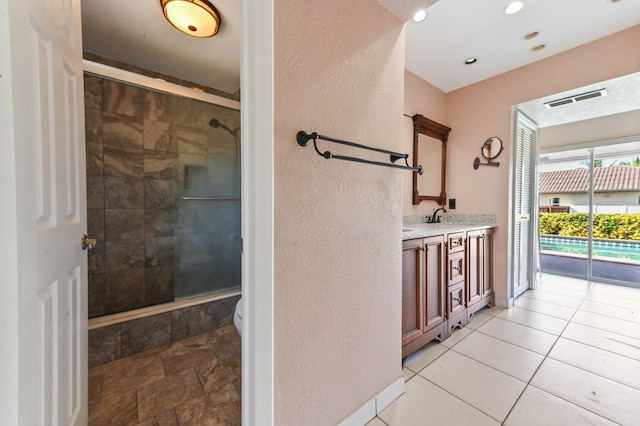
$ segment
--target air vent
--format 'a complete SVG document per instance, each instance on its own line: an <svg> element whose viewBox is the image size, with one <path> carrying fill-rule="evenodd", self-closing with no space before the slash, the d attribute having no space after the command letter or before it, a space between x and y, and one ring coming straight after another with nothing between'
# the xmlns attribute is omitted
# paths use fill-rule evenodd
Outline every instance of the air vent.
<svg viewBox="0 0 640 426"><path fill-rule="evenodd" d="M593 91L565 98L555 100L544 103L544 106L549 109L565 105L605 96L607 93L605 88Z"/></svg>

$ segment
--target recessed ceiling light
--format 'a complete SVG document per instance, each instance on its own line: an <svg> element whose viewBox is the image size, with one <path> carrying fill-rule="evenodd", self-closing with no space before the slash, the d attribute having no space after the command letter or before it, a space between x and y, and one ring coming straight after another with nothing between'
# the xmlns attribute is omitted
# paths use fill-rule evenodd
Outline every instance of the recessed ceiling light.
<svg viewBox="0 0 640 426"><path fill-rule="evenodd" d="M622 1L620 0L608 0L609 3L616 3Z"/></svg>
<svg viewBox="0 0 640 426"><path fill-rule="evenodd" d="M514 14L518 12L522 9L524 5L524 1L513 1L515 2L511 2L504 10L504 14L505 13L509 15Z"/></svg>
<svg viewBox="0 0 640 426"><path fill-rule="evenodd" d="M530 51L535 52L537 52L543 50L548 45L544 44L539 44L541 45L537 45L531 48Z"/></svg>
<svg viewBox="0 0 640 426"><path fill-rule="evenodd" d="M477 57L469 57L471 58L467 58L464 62L465 65L470 65L475 63L479 60L478 59Z"/></svg>
<svg viewBox="0 0 640 426"><path fill-rule="evenodd" d="M535 38L540 35L539 31L533 31L526 34L522 37L525 40L530 40Z"/></svg>
<svg viewBox="0 0 640 426"><path fill-rule="evenodd" d="M417 23L421 22L425 20L427 16L427 12L424 10L419 10L419 11L415 13L412 19L413 21Z"/></svg>

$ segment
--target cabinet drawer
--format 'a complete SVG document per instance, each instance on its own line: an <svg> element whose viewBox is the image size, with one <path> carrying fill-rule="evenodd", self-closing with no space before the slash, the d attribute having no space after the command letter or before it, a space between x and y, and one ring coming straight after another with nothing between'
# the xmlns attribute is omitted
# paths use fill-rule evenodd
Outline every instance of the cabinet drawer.
<svg viewBox="0 0 640 426"><path fill-rule="evenodd" d="M447 301L448 319L456 315L461 312L465 309L465 303L464 284L462 281L461 283L448 287L447 292Z"/></svg>
<svg viewBox="0 0 640 426"><path fill-rule="evenodd" d="M448 253L455 253L463 251L465 242L465 236L464 232L459 233L447 234L447 243Z"/></svg>
<svg viewBox="0 0 640 426"><path fill-rule="evenodd" d="M459 282L463 282L465 277L465 259L464 252L451 254L447 258L447 275L448 285L450 286Z"/></svg>

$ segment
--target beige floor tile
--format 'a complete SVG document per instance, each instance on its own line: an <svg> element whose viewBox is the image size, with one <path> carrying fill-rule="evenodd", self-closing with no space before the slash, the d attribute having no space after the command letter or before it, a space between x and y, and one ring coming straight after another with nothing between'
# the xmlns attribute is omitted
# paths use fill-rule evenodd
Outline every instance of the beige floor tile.
<svg viewBox="0 0 640 426"><path fill-rule="evenodd" d="M547 354L557 339L557 336L519 324L499 318L495 318L478 328L477 332L485 334L535 352L543 355Z"/></svg>
<svg viewBox="0 0 640 426"><path fill-rule="evenodd" d="M640 301L640 290L637 288L630 287L618 285L601 283L597 283L594 288L592 292L594 294L603 294L616 297L638 301Z"/></svg>
<svg viewBox="0 0 640 426"><path fill-rule="evenodd" d="M414 372L418 372L449 349L448 346L445 346L438 342L434 341L426 345L406 358L403 366Z"/></svg>
<svg viewBox="0 0 640 426"><path fill-rule="evenodd" d="M454 351L449 351L443 355L420 372L419 375L423 377L473 406L498 421L503 421L525 387L525 383L497 370Z"/></svg>
<svg viewBox="0 0 640 426"><path fill-rule="evenodd" d="M481 426L500 425L495 420L440 388L417 375L405 385L405 393L401 396L378 415L388 426L424 426L428 424L435 425L468 425Z"/></svg>
<svg viewBox="0 0 640 426"><path fill-rule="evenodd" d="M640 414L640 391L628 387L613 381L552 359L547 358L531 381L531 385L543 390L617 423L628 425L636 424Z"/></svg>
<svg viewBox="0 0 640 426"><path fill-rule="evenodd" d="M544 359L544 356L520 347L480 333L473 333L454 346L452 350L467 356L473 359L496 369L525 382L528 382Z"/></svg>
<svg viewBox="0 0 640 426"><path fill-rule="evenodd" d="M568 321L516 307L504 311L498 315L498 317L507 320L537 329L552 334L559 335L568 323Z"/></svg>
<svg viewBox="0 0 640 426"><path fill-rule="evenodd" d="M578 289L570 288L563 286L554 285L554 283L549 283L551 282L547 281L538 287L537 292L545 292L560 295L577 298L584 299L589 292L586 290L582 290Z"/></svg>
<svg viewBox="0 0 640 426"><path fill-rule="evenodd" d="M548 356L554 359L610 379L634 388L640 391L640 361L623 356L574 341L560 338Z"/></svg>
<svg viewBox="0 0 640 426"><path fill-rule="evenodd" d="M387 426L380 418L376 417L366 424L366 426Z"/></svg>
<svg viewBox="0 0 640 426"><path fill-rule="evenodd" d="M516 301L515 306L521 308L558 318L565 320L570 320L573 315L576 311L576 309L536 299L521 297Z"/></svg>
<svg viewBox="0 0 640 426"><path fill-rule="evenodd" d="M595 313L602 315L633 322L640 324L640 309L627 308L600 303L589 300L587 300L581 305L580 310Z"/></svg>
<svg viewBox="0 0 640 426"><path fill-rule="evenodd" d="M627 336L571 322L563 332L562 337L587 344L592 346L634 359L635 360L640 360L640 339L635 339Z"/></svg>
<svg viewBox="0 0 640 426"><path fill-rule="evenodd" d="M625 298L613 296L601 293L592 293L587 296L586 300L619 307L635 310L640 310L640 301L632 299Z"/></svg>
<svg viewBox="0 0 640 426"><path fill-rule="evenodd" d="M583 302L583 298L579 298L568 296L566 296L548 292L535 290L529 290L523 294L520 298L527 298L539 300L556 304L571 308L577 309Z"/></svg>
<svg viewBox="0 0 640 426"><path fill-rule="evenodd" d="M507 426L555 426L576 425L585 426L589 425L598 426L602 425L606 426L615 424L591 412L548 393L528 385L504 424Z"/></svg>
<svg viewBox="0 0 640 426"><path fill-rule="evenodd" d="M476 312L472 317L470 321L466 326L466 327L474 330L476 329L488 321L493 318L493 316L488 314L485 314L481 312Z"/></svg>
<svg viewBox="0 0 640 426"><path fill-rule="evenodd" d="M455 329L452 335L441 343L442 345L450 348L466 337L474 331L465 327L461 329Z"/></svg>
<svg viewBox="0 0 640 426"><path fill-rule="evenodd" d="M585 280L580 278L567 277L556 275L550 275L541 285L551 285L556 287L560 287L583 292L587 292L594 288L595 284L594 282Z"/></svg>
<svg viewBox="0 0 640 426"><path fill-rule="evenodd" d="M572 319L572 322L589 326L634 338L635 339L640 339L640 324L594 313L579 310Z"/></svg>
<svg viewBox="0 0 640 426"><path fill-rule="evenodd" d="M495 316L504 310L505 310L505 308L497 306L492 306L494 307L487 307L477 312L480 313L488 315Z"/></svg>
<svg viewBox="0 0 640 426"><path fill-rule="evenodd" d="M416 373L411 370L407 368L403 368L402 373L405 383L413 377Z"/></svg>

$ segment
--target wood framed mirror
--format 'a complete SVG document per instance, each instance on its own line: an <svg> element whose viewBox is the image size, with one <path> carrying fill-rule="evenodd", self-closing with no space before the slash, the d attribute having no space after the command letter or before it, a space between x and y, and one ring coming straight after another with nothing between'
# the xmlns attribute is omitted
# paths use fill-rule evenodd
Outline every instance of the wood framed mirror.
<svg viewBox="0 0 640 426"><path fill-rule="evenodd" d="M416 205L425 200L431 200L436 201L438 205L444 205L446 201L445 179L446 173L446 147L450 128L427 118L419 114L412 116L414 127L413 162L415 168L419 163L423 168L423 175L413 173L413 204Z"/></svg>

